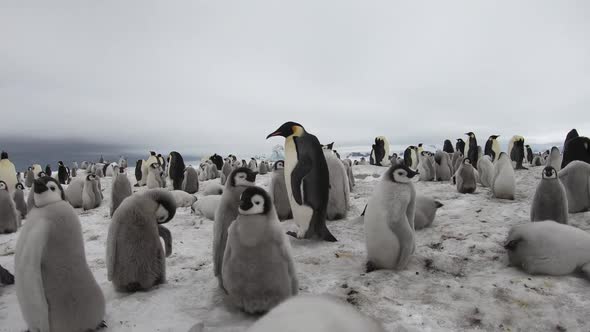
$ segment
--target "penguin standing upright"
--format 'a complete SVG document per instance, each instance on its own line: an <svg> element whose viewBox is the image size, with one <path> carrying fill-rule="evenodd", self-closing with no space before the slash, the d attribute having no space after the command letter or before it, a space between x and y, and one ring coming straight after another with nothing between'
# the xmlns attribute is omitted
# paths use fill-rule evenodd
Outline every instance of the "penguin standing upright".
<svg viewBox="0 0 590 332"><path fill-rule="evenodd" d="M140 159L136 161L135 174L136 182L135 186L138 187L142 185L141 183L142 181L143 176L142 171L144 160Z"/></svg>
<svg viewBox="0 0 590 332"><path fill-rule="evenodd" d="M453 153L455 152L451 142L451 141L447 139L444 141L443 150L443 151L449 153Z"/></svg>
<svg viewBox="0 0 590 332"><path fill-rule="evenodd" d="M471 164L474 168L476 168L478 159L478 149L477 140L475 135L473 132L469 132L465 134L468 136L467 144L466 142L464 157L470 160Z"/></svg>
<svg viewBox="0 0 590 332"><path fill-rule="evenodd" d="M52 176L52 172L50 164L47 164L45 168L45 174L50 177Z"/></svg>
<svg viewBox="0 0 590 332"><path fill-rule="evenodd" d="M525 140L523 136L516 135L512 137L509 146L508 153L512 161L516 162L516 166L515 169L522 169L527 170L522 164L525 157L524 142Z"/></svg>
<svg viewBox="0 0 590 332"><path fill-rule="evenodd" d="M576 129L572 129L566 137L564 144L562 163L561 168L565 168L571 161L578 160L585 162L590 164L590 139L586 137L579 136L579 135Z"/></svg>
<svg viewBox="0 0 590 332"><path fill-rule="evenodd" d="M66 184L67 181L69 176L66 168L62 161L59 161L58 164L58 180L61 185Z"/></svg>
<svg viewBox="0 0 590 332"><path fill-rule="evenodd" d="M8 192L12 195L16 187L17 180L17 176L16 169L14 165L8 158L8 154L3 150L0 155L0 181L4 181L7 187Z"/></svg>
<svg viewBox="0 0 590 332"><path fill-rule="evenodd" d="M378 166L387 166L390 164L389 159L389 143L386 137L382 136L375 137L375 144L372 145L372 150L370 156L370 164ZM329 149L332 150L332 148Z"/></svg>
<svg viewBox="0 0 590 332"><path fill-rule="evenodd" d="M464 143L463 139L459 138L458 140L457 138L456 148L456 152L460 152L463 156L465 153L465 141Z"/></svg>
<svg viewBox="0 0 590 332"><path fill-rule="evenodd" d="M173 185L174 190L182 190L182 185L184 178L184 174L186 167L182 156L176 151L172 151L168 158L168 176L171 180Z"/></svg>
<svg viewBox="0 0 590 332"><path fill-rule="evenodd" d="M530 165L534 165L533 164L534 155L532 150L530 146L531 145L525 145L526 151L526 157L527 161Z"/></svg>
<svg viewBox="0 0 590 332"><path fill-rule="evenodd" d="M417 151L417 147L413 146L409 146L404 152L404 162L406 166L411 168L413 169L417 169L418 163L418 156L416 152Z"/></svg>
<svg viewBox="0 0 590 332"><path fill-rule="evenodd" d="M291 206L295 221L299 227L297 235L298 238L317 238L332 242L337 241L326 226L326 218L329 195L329 173L327 163L322 150L322 146L315 136L305 131L303 126L294 122L286 122L274 132L268 135L266 139L276 136L285 137L285 178Z"/></svg>
<svg viewBox="0 0 590 332"><path fill-rule="evenodd" d="M485 146L484 150L484 154L490 156L492 162L493 162L498 158L501 151L499 143L496 139L500 136L498 135L491 135L488 139Z"/></svg>

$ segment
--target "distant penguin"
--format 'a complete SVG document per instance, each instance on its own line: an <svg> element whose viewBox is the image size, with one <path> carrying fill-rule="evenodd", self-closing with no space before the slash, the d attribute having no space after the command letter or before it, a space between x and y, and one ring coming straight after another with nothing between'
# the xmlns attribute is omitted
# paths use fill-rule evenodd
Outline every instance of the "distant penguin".
<svg viewBox="0 0 590 332"><path fill-rule="evenodd" d="M510 265L521 268L528 273L534 275L539 274L557 276L580 272L590 281L590 234L582 229L552 221L542 221L515 225L510 231L503 247L507 249Z"/></svg>
<svg viewBox="0 0 590 332"><path fill-rule="evenodd" d="M149 173L150 168L149 166L153 164L160 164L156 154L154 151L150 151L150 155L147 160L145 160L142 164L142 175L141 179L140 186L143 186L147 185L147 180Z"/></svg>
<svg viewBox="0 0 590 332"><path fill-rule="evenodd" d="M118 163L119 167L124 169L128 167L128 163L126 158L124 156L120 156L120 158Z"/></svg>
<svg viewBox="0 0 590 332"><path fill-rule="evenodd" d="M436 200L432 198L424 196L417 195L415 199L415 213L414 224L415 230L419 230L430 226L433 222L435 218L436 211L444 205Z"/></svg>
<svg viewBox="0 0 590 332"><path fill-rule="evenodd" d="M154 163L149 166L149 168L146 185L148 189L163 188L165 187L165 185L162 178L163 172L159 163Z"/></svg>
<svg viewBox="0 0 590 332"><path fill-rule="evenodd" d="M30 212L17 241L15 252L15 261L16 295L25 321L29 331L92 331L106 327L103 319L105 315L105 298L87 263L81 226L76 212L65 200L65 195L61 186L55 179L47 176L36 180L34 184L34 209Z"/></svg>
<svg viewBox="0 0 590 332"><path fill-rule="evenodd" d="M184 178L182 183L182 187L181 189L190 194L194 194L198 192L199 188L199 183L198 174L196 170L191 166L189 166L185 168L184 174Z"/></svg>
<svg viewBox="0 0 590 332"><path fill-rule="evenodd" d="M346 169L340 160L331 150L324 149L324 157L325 157L329 172L329 181L330 185L329 192L329 196L327 208L327 215L326 213L327 220L337 220L346 218L350 203L350 191L347 173L346 174Z"/></svg>
<svg viewBox="0 0 590 332"><path fill-rule="evenodd" d="M94 175L98 178L100 178L104 177L104 168L105 164L96 164L94 170Z"/></svg>
<svg viewBox="0 0 590 332"><path fill-rule="evenodd" d="M232 303L245 312L254 314L265 313L290 297L298 294L298 281L292 256L289 241L284 234L271 200L265 190L259 187L249 187L241 194L239 209L239 214L228 230L227 243L224 254L222 269L223 284Z"/></svg>
<svg viewBox="0 0 590 332"><path fill-rule="evenodd" d="M516 163L515 169L527 169L522 165L526 155L524 147L524 143L525 141L524 137L518 135L514 135L509 143L508 152L511 160Z"/></svg>
<svg viewBox="0 0 590 332"><path fill-rule="evenodd" d="M253 158L252 157L248 164L248 166L252 171L257 172L258 170L258 165L257 161Z"/></svg>
<svg viewBox="0 0 590 332"><path fill-rule="evenodd" d="M571 162L575 160L579 160L590 164L590 139L586 137L579 136L578 132L573 128L566 137L564 144L563 154L563 158L561 168L563 168Z"/></svg>
<svg viewBox="0 0 590 332"><path fill-rule="evenodd" d="M123 201L123 200L132 195L132 188L124 169L119 169L120 173L115 176L112 183L111 192L111 196L110 217L112 217L114 213Z"/></svg>
<svg viewBox="0 0 590 332"><path fill-rule="evenodd" d="M385 332L385 329L376 321L360 312L353 306L336 298L324 295L320 296L316 295L300 295L289 299L282 303L267 314L254 323L246 332L275 332L279 331L292 332L360 332Z"/></svg>
<svg viewBox="0 0 590 332"><path fill-rule="evenodd" d="M542 156L540 155L536 155L533 159L533 163L532 161L533 166L542 166L543 164L542 160Z"/></svg>
<svg viewBox="0 0 590 332"><path fill-rule="evenodd" d="M468 137L467 141L465 145L465 150L463 154L465 158L469 159L473 167L476 168L479 157L478 152L478 146L476 137L474 133L473 132L469 132L464 135L467 135ZM457 169L454 170L457 171Z"/></svg>
<svg viewBox="0 0 590 332"><path fill-rule="evenodd" d="M62 161L59 161L58 164L58 179L59 183L63 185L64 183L65 185L68 180L68 173L66 168Z"/></svg>
<svg viewBox="0 0 590 332"><path fill-rule="evenodd" d="M342 161L345 166L349 182L349 187L350 191L352 191L355 185L355 179L354 177L352 165L353 165L352 161L350 159L346 159Z"/></svg>
<svg viewBox="0 0 590 332"><path fill-rule="evenodd" d="M459 138L460 139L457 139L456 145L455 152L460 152L463 156L465 153L465 141L464 143L463 139Z"/></svg>
<svg viewBox="0 0 590 332"><path fill-rule="evenodd" d="M137 160L135 170L136 185L134 186L141 186L142 184L143 171L142 173L143 165L144 161L140 159L141 160Z"/></svg>
<svg viewBox="0 0 590 332"><path fill-rule="evenodd" d="M559 178L565 187L568 201L568 207L569 213L575 213L588 211L590 208L590 164L578 160L574 160L567 164L568 165L558 173Z"/></svg>
<svg viewBox="0 0 590 332"><path fill-rule="evenodd" d="M27 211L27 206L24 197L24 186L20 183L15 184L14 201L17 210L18 210L20 214L20 218L23 219L25 218L28 210Z"/></svg>
<svg viewBox="0 0 590 332"><path fill-rule="evenodd" d="M326 218L329 195L329 172L326 160L322 151L322 147L316 136L309 133L299 124L294 122L286 122L274 132L267 136L267 139L276 136L285 137L285 176L287 189L295 222L298 226L297 238L304 238L309 239L314 238L333 242L338 240L330 232L326 226ZM289 235L295 235L291 231Z"/></svg>
<svg viewBox="0 0 590 332"><path fill-rule="evenodd" d="M449 181L452 176L452 168L448 153L439 150L436 152L434 157L435 161L435 173L437 181Z"/></svg>
<svg viewBox="0 0 590 332"><path fill-rule="evenodd" d="M467 193L474 193L477 187L477 182L475 170L472 165L470 160L467 158L465 158L459 167L455 174L455 179L457 191L464 194Z"/></svg>
<svg viewBox="0 0 590 332"><path fill-rule="evenodd" d="M385 136L379 136L375 138L375 142L372 146L370 157L370 164L378 166L389 166L390 162L388 156L389 158L390 144Z"/></svg>
<svg viewBox="0 0 590 332"><path fill-rule="evenodd" d="M484 153L486 155L490 156L492 162L493 162L498 158L501 151L500 145L497 139L500 135L491 135L488 139L485 146Z"/></svg>
<svg viewBox="0 0 590 332"><path fill-rule="evenodd" d="M197 213L201 215L210 220L215 220L215 213L218 208L221 201L221 195L211 195L209 196L205 196L197 200L191 207L192 212L196 214Z"/></svg>
<svg viewBox="0 0 590 332"><path fill-rule="evenodd" d="M45 168L45 173L48 174L46 175L51 177L52 176L52 172L50 164L47 164Z"/></svg>
<svg viewBox="0 0 590 332"><path fill-rule="evenodd" d="M105 160L104 162L104 159L102 154L99 159L99 163L104 164Z"/></svg>
<svg viewBox="0 0 590 332"><path fill-rule="evenodd" d="M165 257L172 255L172 239L170 231L162 225L170 221L176 213L176 204L171 194L166 189L149 189L143 193L133 195L123 201L114 213L109 229L107 239L107 253L106 260L107 264L108 280L113 282L116 291L131 292L150 289L155 286L166 282L166 266ZM164 240L165 248L162 247L160 236Z"/></svg>
<svg viewBox="0 0 590 332"><path fill-rule="evenodd" d="M71 177L69 180L71 181L71 179L72 178L75 178L77 177L77 168L72 168L71 170L70 177Z"/></svg>
<svg viewBox="0 0 590 332"><path fill-rule="evenodd" d="M223 158L220 156L216 154L215 154L208 159L211 160L216 167L218 171L221 171L223 166Z"/></svg>
<svg viewBox="0 0 590 332"><path fill-rule="evenodd" d="M99 207L102 201L102 194L99 188L98 181L99 183L100 179L94 175L90 174L86 176L86 178L83 189L82 198L82 202L83 200L82 206L85 211L93 209Z"/></svg>
<svg viewBox="0 0 590 332"><path fill-rule="evenodd" d="M270 183L269 188L269 192L273 201L279 220L285 220L293 218L290 204L286 185L285 181L284 170L284 160L280 160L275 162L273 166L274 169L272 174Z"/></svg>
<svg viewBox="0 0 590 332"><path fill-rule="evenodd" d="M87 161L83 161L82 163L81 161L80 168L80 169L85 170L88 168L89 164Z"/></svg>
<svg viewBox="0 0 590 332"><path fill-rule="evenodd" d="M558 172L561 170L562 158L558 147L553 146L551 150L551 152L548 159L546 163L546 166L550 166L552 167Z"/></svg>
<svg viewBox="0 0 590 332"><path fill-rule="evenodd" d="M250 187L255 185L256 173L249 168L238 168L233 171L226 183L225 188L221 197L221 201L215 214L215 219L213 229L213 252L214 274L218 279L220 287L223 289L222 269L223 257L226 245L228 233L228 228L238 215L238 208L240 204L240 197L246 188Z"/></svg>
<svg viewBox="0 0 590 332"><path fill-rule="evenodd" d="M397 165L391 167L382 177L374 189L367 205L364 218L365 232L365 238L367 249L368 259L365 271L369 272L379 269L390 269L401 270L405 268L415 250L414 220L415 216L415 198L416 194L413 183L413 179L418 173L404 165Z"/></svg>
<svg viewBox="0 0 590 332"><path fill-rule="evenodd" d="M0 180L0 234L5 233L7 234L16 232L20 226L20 212L17 211L15 204L12 197L8 190L7 184L4 181Z"/></svg>
<svg viewBox="0 0 590 332"><path fill-rule="evenodd" d="M455 152L452 144L450 140L448 139L447 138L444 142L443 147L443 151L451 154Z"/></svg>
<svg viewBox="0 0 590 332"><path fill-rule="evenodd" d="M493 182L492 187L493 196L500 199L504 199L515 200L515 175L513 167L511 162L507 154L502 151L497 161L494 166L494 178Z"/></svg>
<svg viewBox="0 0 590 332"><path fill-rule="evenodd" d="M551 166L546 166L542 173L542 179L537 188L532 202L531 211L531 221L537 221L552 220L564 224L568 224L568 203L565 189L558 177L557 171Z"/></svg>
<svg viewBox="0 0 590 332"><path fill-rule="evenodd" d="M17 174L16 169L14 165L8 158L8 154L3 150L0 154L0 181L4 181L8 191L12 196L16 187L17 179Z"/></svg>
<svg viewBox="0 0 590 332"><path fill-rule="evenodd" d="M526 157L527 161L530 165L534 165L533 164L534 155L532 150L530 146L531 145L525 145L526 151ZM561 169L561 164L560 167Z"/></svg>
<svg viewBox="0 0 590 332"><path fill-rule="evenodd" d="M166 162L164 158L161 154L157 154L157 157L158 163L163 171L164 169L165 171L167 164L166 166Z"/></svg>
<svg viewBox="0 0 590 332"><path fill-rule="evenodd" d="M260 175L264 175L268 173L268 169L265 161L261 161L259 165L258 172Z"/></svg>
<svg viewBox="0 0 590 332"><path fill-rule="evenodd" d="M171 179L174 190L182 190L182 184L184 179L184 175L186 167L182 156L176 151L172 151L169 155L168 160L168 177Z"/></svg>
<svg viewBox="0 0 590 332"><path fill-rule="evenodd" d="M416 153L417 148L414 146L409 146L404 152L404 161L406 166L413 169L417 169L418 163L418 156Z"/></svg>
<svg viewBox="0 0 590 332"><path fill-rule="evenodd" d="M241 167L248 167L248 164L247 163L243 158L241 162Z"/></svg>
<svg viewBox="0 0 590 332"><path fill-rule="evenodd" d="M426 152L422 151L419 156L420 161L418 167L418 169L420 181L432 181L434 178L434 173L431 169L432 165L428 159L428 155Z"/></svg>
<svg viewBox="0 0 590 332"><path fill-rule="evenodd" d="M27 188L31 188L35 179L34 173L32 167L28 167L27 171L25 174L25 185Z"/></svg>
<svg viewBox="0 0 590 332"><path fill-rule="evenodd" d="M207 184L203 191L203 196L218 195L222 195L224 191L225 186L221 186L220 184L209 182L211 183L207 183ZM226 185L227 187L227 183L226 181Z"/></svg>
<svg viewBox="0 0 590 332"><path fill-rule="evenodd" d="M232 162L231 158L226 158L221 170L221 177L220 175L221 180L221 184L224 186L227 179L231 173L233 169Z"/></svg>
<svg viewBox="0 0 590 332"><path fill-rule="evenodd" d="M494 175L494 165L491 160L491 156L485 154L478 162L479 182L485 187L491 187L493 183Z"/></svg>

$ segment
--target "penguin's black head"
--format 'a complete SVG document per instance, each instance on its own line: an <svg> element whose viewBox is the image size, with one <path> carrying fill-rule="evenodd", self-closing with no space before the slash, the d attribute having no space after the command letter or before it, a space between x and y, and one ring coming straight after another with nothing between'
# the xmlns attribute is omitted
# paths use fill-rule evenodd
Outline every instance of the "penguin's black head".
<svg viewBox="0 0 590 332"><path fill-rule="evenodd" d="M90 174L86 176L86 180L88 181L92 181L95 180L96 176L92 174Z"/></svg>
<svg viewBox="0 0 590 332"><path fill-rule="evenodd" d="M542 175L543 179L548 179L553 178L557 179L557 172L552 166L548 166L544 168Z"/></svg>
<svg viewBox="0 0 590 332"><path fill-rule="evenodd" d="M58 161L58 165L61 166L63 166L63 164L64 166L63 161Z"/></svg>
<svg viewBox="0 0 590 332"><path fill-rule="evenodd" d="M245 186L254 186L256 178L257 172L252 171L249 167L241 167L232 171L230 175L230 184L232 187Z"/></svg>
<svg viewBox="0 0 590 332"><path fill-rule="evenodd" d="M24 190L24 187L22 183L17 183L15 186L16 189L19 190Z"/></svg>
<svg viewBox="0 0 590 332"><path fill-rule="evenodd" d="M283 169L284 167L284 162L283 160L279 160L274 163L273 168L275 170L279 169Z"/></svg>
<svg viewBox="0 0 590 332"><path fill-rule="evenodd" d="M156 156L156 153L154 151L150 151L150 155L152 156Z"/></svg>
<svg viewBox="0 0 590 332"><path fill-rule="evenodd" d="M472 132L467 132L469 133L466 133L464 134L470 137L473 137L474 135L474 133Z"/></svg>
<svg viewBox="0 0 590 332"><path fill-rule="evenodd" d="M459 139L458 137L457 142L465 142L460 138Z"/></svg>
<svg viewBox="0 0 590 332"><path fill-rule="evenodd" d="M418 147L422 147L423 145L423 143L419 143L418 146Z"/></svg>
<svg viewBox="0 0 590 332"><path fill-rule="evenodd" d="M390 159L396 158L397 159L398 158L398 154L394 153L393 153Z"/></svg>
<svg viewBox="0 0 590 332"><path fill-rule="evenodd" d="M555 146L554 145L551 149L551 153L557 152L555 153L559 154L559 148L558 148Z"/></svg>
<svg viewBox="0 0 590 332"><path fill-rule="evenodd" d="M325 149L329 150L333 150L333 148L334 142L330 143L326 145L321 146Z"/></svg>
<svg viewBox="0 0 590 332"><path fill-rule="evenodd" d="M499 137L501 136L499 135L491 135L489 138L489 140L494 140L498 138Z"/></svg>
<svg viewBox="0 0 590 332"><path fill-rule="evenodd" d="M8 159L8 156L7 152L3 151L0 154L0 160L7 159Z"/></svg>
<svg viewBox="0 0 590 332"><path fill-rule="evenodd" d="M263 189L259 187L253 186L246 189L241 195L240 200L239 213L242 215L249 215L266 214L270 212L272 206L272 202L267 192Z"/></svg>
<svg viewBox="0 0 590 332"><path fill-rule="evenodd" d="M27 171L28 169L28 171L32 171L33 168L32 167L28 167Z"/></svg>
<svg viewBox="0 0 590 332"><path fill-rule="evenodd" d="M35 206L40 207L53 203L60 201L65 200L65 194L60 184L53 177L45 176L35 180L33 185L34 199Z"/></svg>
<svg viewBox="0 0 590 332"><path fill-rule="evenodd" d="M303 126L295 122L290 121L285 123L281 126L275 131L267 136L267 139L271 137L280 136L287 138L288 137L293 135L298 136L300 136L304 131L304 130Z"/></svg>
<svg viewBox="0 0 590 332"><path fill-rule="evenodd" d="M419 174L419 172L415 171L408 167L404 164L397 164L389 168L387 173L388 179L396 183L409 183L413 181L412 178Z"/></svg>
<svg viewBox="0 0 590 332"><path fill-rule="evenodd" d="M8 187L6 183L5 182L0 180L0 190L3 190L8 191Z"/></svg>

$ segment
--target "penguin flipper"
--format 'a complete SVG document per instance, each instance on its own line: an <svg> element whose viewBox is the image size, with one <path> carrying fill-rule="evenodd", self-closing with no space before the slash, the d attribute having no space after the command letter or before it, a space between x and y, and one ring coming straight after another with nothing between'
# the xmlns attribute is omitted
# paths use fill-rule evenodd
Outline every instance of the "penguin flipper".
<svg viewBox="0 0 590 332"><path fill-rule="evenodd" d="M398 239L400 247L400 250L396 266L396 269L404 269L407 265L411 256L415 249L414 234L409 222L403 221L395 224L391 223L389 224L390 228L394 233Z"/></svg>
<svg viewBox="0 0 590 332"><path fill-rule="evenodd" d="M302 159L298 160L298 162L291 174L291 187L293 195L295 200L299 205L303 205L303 197L301 191L301 187L304 177L310 172L312 168L312 164L308 157L304 156Z"/></svg>
<svg viewBox="0 0 590 332"><path fill-rule="evenodd" d="M172 253L172 238L171 233L168 229L161 225L158 225L158 232L160 237L164 240L166 257L169 257Z"/></svg>

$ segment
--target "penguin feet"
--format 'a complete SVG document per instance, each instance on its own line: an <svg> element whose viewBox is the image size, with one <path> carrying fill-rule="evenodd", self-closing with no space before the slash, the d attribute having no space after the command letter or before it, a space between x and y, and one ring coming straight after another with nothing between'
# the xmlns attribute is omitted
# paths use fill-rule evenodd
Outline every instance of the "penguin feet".
<svg viewBox="0 0 590 332"><path fill-rule="evenodd" d="M96 327L95 331L97 331L108 327L105 321L104 320Z"/></svg>
<svg viewBox="0 0 590 332"><path fill-rule="evenodd" d="M370 273L376 270L377 270L377 268L373 262L369 261L366 264L366 273Z"/></svg>

